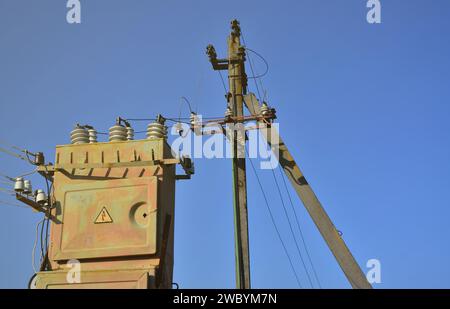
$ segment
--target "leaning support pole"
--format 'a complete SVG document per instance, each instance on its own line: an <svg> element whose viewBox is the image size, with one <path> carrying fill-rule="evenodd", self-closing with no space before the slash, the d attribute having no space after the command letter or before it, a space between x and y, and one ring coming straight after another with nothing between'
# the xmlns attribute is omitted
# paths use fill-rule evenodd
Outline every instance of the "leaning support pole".
<svg viewBox="0 0 450 309"><path fill-rule="evenodd" d="M368 282L364 274L351 253L324 209L308 183L288 149L286 145L281 138L277 130L269 125L263 127L260 131L273 151L288 178L320 232L344 273L353 288L366 289L371 289L372 287ZM256 98L252 93L245 96L245 104L252 115L256 116L260 114L260 105Z"/></svg>

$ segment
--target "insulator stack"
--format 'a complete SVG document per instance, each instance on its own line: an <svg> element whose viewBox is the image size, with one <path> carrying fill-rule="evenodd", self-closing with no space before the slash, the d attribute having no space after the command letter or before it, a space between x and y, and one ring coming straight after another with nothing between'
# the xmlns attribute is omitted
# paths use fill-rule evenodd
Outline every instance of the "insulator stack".
<svg viewBox="0 0 450 309"><path fill-rule="evenodd" d="M150 124L149 124L147 128L147 134L146 132L147 139L153 139L162 138L166 139L167 137L167 127L163 124L159 122L155 122Z"/></svg>
<svg viewBox="0 0 450 309"><path fill-rule="evenodd" d="M260 110L262 116L266 116L270 114L270 110L266 102L263 102L263 103Z"/></svg>
<svg viewBox="0 0 450 309"><path fill-rule="evenodd" d="M126 126L127 134L127 140L129 141L134 140L134 130L133 128L128 126L127 128Z"/></svg>
<svg viewBox="0 0 450 309"><path fill-rule="evenodd" d="M32 188L31 181L29 180L24 180L24 186L23 193L26 194L31 194L32 192Z"/></svg>
<svg viewBox="0 0 450 309"><path fill-rule="evenodd" d="M88 129L89 141L89 143L97 143L97 132L96 130L92 128L93 129Z"/></svg>
<svg viewBox="0 0 450 309"><path fill-rule="evenodd" d="M14 191L19 192L19 193L24 191L24 179L20 177L18 178L16 178L14 185Z"/></svg>
<svg viewBox="0 0 450 309"><path fill-rule="evenodd" d="M229 117L233 116L233 113L230 107L228 106L225 112L225 117Z"/></svg>
<svg viewBox="0 0 450 309"><path fill-rule="evenodd" d="M229 106L227 106L225 113L225 120L228 121L230 120L233 115L233 112Z"/></svg>
<svg viewBox="0 0 450 309"><path fill-rule="evenodd" d="M38 166L41 165L45 164L45 158L43 153L41 152L37 152L35 157L34 164Z"/></svg>
<svg viewBox="0 0 450 309"><path fill-rule="evenodd" d="M110 142L121 141L126 141L127 139L127 128L119 124L117 124L115 125L109 129L109 140Z"/></svg>
<svg viewBox="0 0 450 309"><path fill-rule="evenodd" d="M42 205L46 203L47 201L47 197L44 191L42 190L37 190L36 195L36 202Z"/></svg>
<svg viewBox="0 0 450 309"><path fill-rule="evenodd" d="M198 118L197 114L193 112L191 112L190 117L190 122L191 126L196 127L199 121Z"/></svg>
<svg viewBox="0 0 450 309"><path fill-rule="evenodd" d="M88 131L84 128L77 124L75 128L71 132L71 143L74 144L85 144L89 143L89 135Z"/></svg>
<svg viewBox="0 0 450 309"><path fill-rule="evenodd" d="M192 112L191 111L191 116L189 117L192 129L196 129L200 127L201 127L201 121L196 113Z"/></svg>
<svg viewBox="0 0 450 309"><path fill-rule="evenodd" d="M183 127L181 122L177 122L175 126L175 129L178 134L180 134L180 136L182 135L183 131Z"/></svg>

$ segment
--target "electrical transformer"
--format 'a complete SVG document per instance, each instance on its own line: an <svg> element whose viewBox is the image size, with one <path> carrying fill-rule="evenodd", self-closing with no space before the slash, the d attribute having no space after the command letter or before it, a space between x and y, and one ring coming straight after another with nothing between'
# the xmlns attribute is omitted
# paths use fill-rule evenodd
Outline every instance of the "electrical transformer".
<svg viewBox="0 0 450 309"><path fill-rule="evenodd" d="M183 168L187 167L187 158L180 159L175 157L166 141L164 134L154 134L154 123L146 140L130 140L130 130L124 131L128 139L111 138L111 135L117 136L117 127L110 134L110 142L99 143L93 142L92 134L80 137L84 132L73 133L71 145L57 146L54 166L44 166L53 171L53 186L50 199L52 205L49 207L50 235L46 269L38 272L34 280L34 287L40 288L171 288L172 280L174 237L174 203L176 179L189 178L192 172L189 168L185 169L188 175L176 176L176 166L179 162Z"/></svg>

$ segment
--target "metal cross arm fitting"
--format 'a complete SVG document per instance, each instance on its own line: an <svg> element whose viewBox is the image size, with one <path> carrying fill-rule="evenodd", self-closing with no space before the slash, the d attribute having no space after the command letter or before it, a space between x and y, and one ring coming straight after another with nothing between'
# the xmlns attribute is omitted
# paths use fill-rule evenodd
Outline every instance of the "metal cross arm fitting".
<svg viewBox="0 0 450 309"><path fill-rule="evenodd" d="M217 55L214 46L210 44L210 45L207 46L207 52L206 52L212 65L214 70L227 70L229 62L228 59L217 59Z"/></svg>

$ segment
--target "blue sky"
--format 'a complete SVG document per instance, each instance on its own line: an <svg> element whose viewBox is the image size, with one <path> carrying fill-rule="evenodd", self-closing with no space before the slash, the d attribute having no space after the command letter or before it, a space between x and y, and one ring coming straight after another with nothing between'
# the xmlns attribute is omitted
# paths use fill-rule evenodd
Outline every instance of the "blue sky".
<svg viewBox="0 0 450 309"><path fill-rule="evenodd" d="M222 115L225 109L222 86L217 73L212 70L205 54L206 45L213 42L219 55L225 55L230 19L239 18L248 47L263 55L270 65L269 74L263 79L270 103L277 109L281 134L332 219L365 272L367 259L380 259L382 270L382 283L374 286L380 288L448 288L450 249L448 245L450 233L450 143L449 68L450 2L443 0L382 1L382 25L371 25L366 22L366 1L172 1L82 1L82 24L67 24L65 1L0 0L0 139L36 151L41 150L53 161L54 145L69 143L69 133L75 123L90 123L103 132L113 125L115 117L153 117L159 113L168 116L178 116L181 95L185 96L205 116ZM191 180L177 183L174 281L184 288L234 288L234 256L231 164L227 159L196 159L196 174ZM255 177L249 168L248 181L252 284L258 288L296 288L296 282L269 218ZM31 257L36 223L42 218L31 210L0 205L0 287L24 288L32 274ZM323 287L348 288L348 283L295 194L291 191L311 256ZM308 285L287 226L271 172L259 172L276 219L304 286ZM0 172L14 176L32 169L24 163L0 153ZM45 186L41 179L33 176L34 188ZM255 59L257 69L262 72L264 65ZM0 201L12 201L7 195L1 194ZM136 130L143 130L146 123L137 123Z"/></svg>

